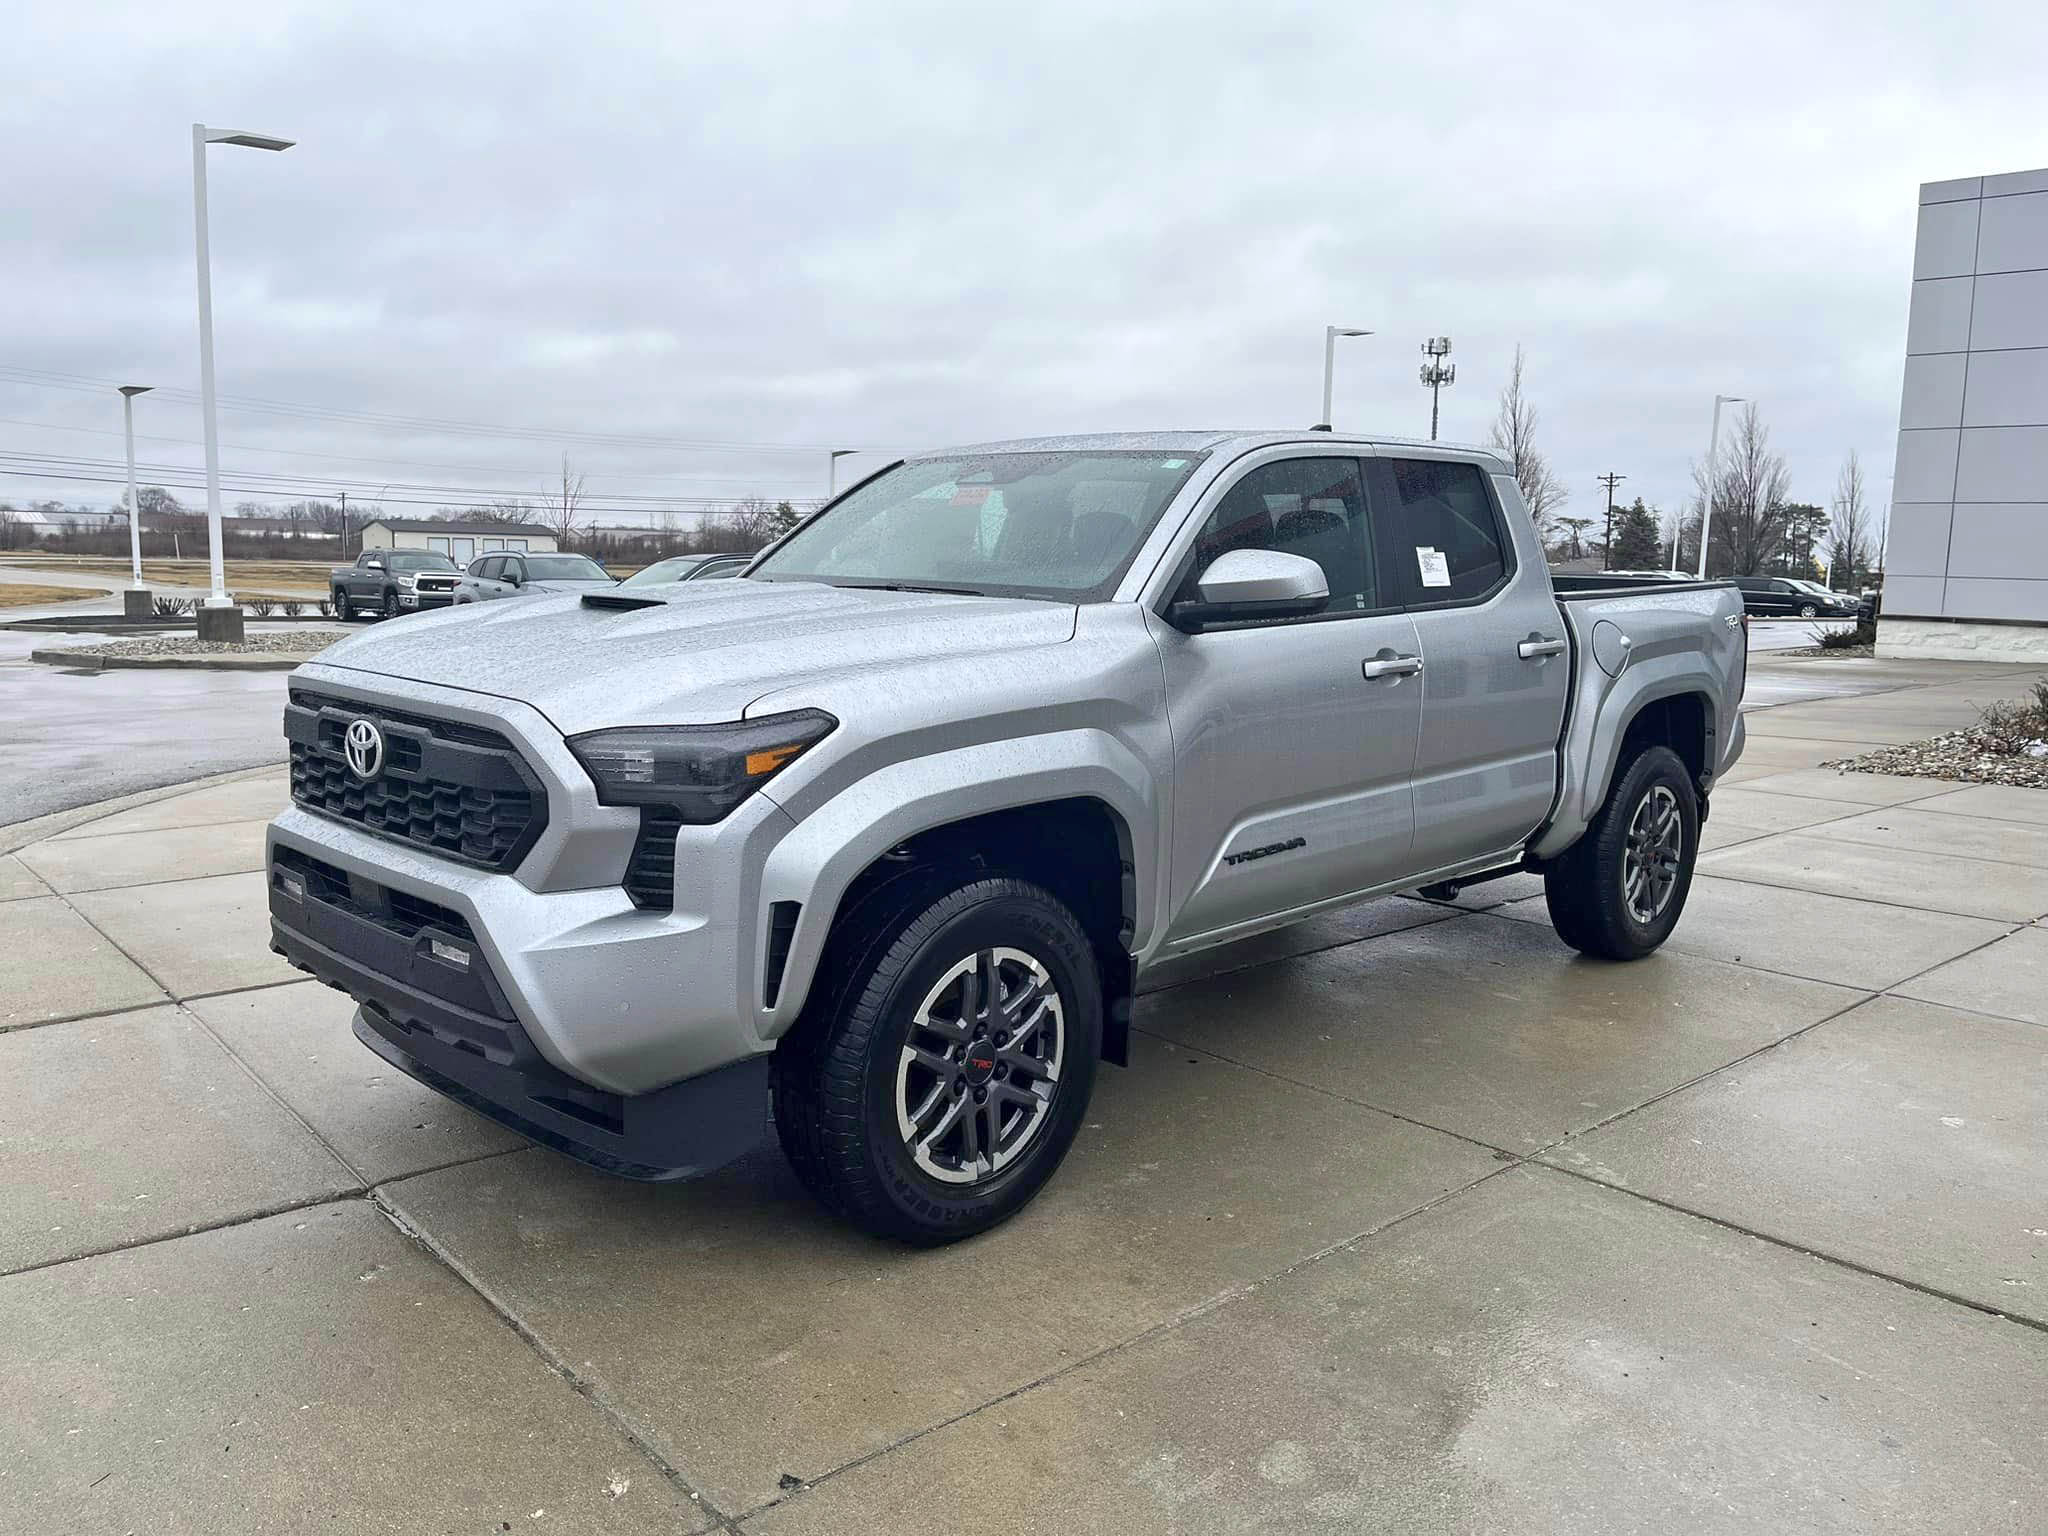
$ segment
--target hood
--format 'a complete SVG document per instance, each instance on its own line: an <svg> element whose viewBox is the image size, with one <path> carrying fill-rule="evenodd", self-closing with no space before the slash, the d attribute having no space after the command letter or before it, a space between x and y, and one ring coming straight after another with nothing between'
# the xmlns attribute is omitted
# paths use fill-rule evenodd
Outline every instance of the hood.
<svg viewBox="0 0 2048 1536"><path fill-rule="evenodd" d="M532 704L565 734L625 724L682 724L739 719L753 699L807 679L918 660L1039 647L1071 639L1076 609L1067 603L848 588L739 579L637 589L633 596L659 600L650 606L625 609L586 607L577 596L544 593L521 601L464 605L359 631L320 654L318 664L500 696Z"/></svg>
<svg viewBox="0 0 2048 1536"><path fill-rule="evenodd" d="M606 590L618 585L615 580L608 578L588 578L584 579L566 578L552 579L543 578L527 581L521 591L580 592L588 590Z"/></svg>

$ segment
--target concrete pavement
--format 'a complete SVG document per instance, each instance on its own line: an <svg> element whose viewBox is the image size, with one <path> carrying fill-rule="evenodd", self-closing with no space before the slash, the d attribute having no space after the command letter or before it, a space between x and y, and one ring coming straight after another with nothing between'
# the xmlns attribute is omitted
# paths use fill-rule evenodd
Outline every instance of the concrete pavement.
<svg viewBox="0 0 2048 1536"><path fill-rule="evenodd" d="M1581 960L1556 941L1526 877L1474 889L1453 904L1387 899L1149 977L1129 1070L1106 1070L1075 1153L1038 1203L1004 1229L948 1250L916 1253L854 1236L814 1209L774 1150L688 1186L623 1184L526 1145L394 1074L350 1036L347 1004L266 953L260 825L285 792L271 773L131 807L0 857L0 1471L0 1529L969 1531L2038 1530L2048 1490L2048 1041L2039 1001L2048 954L2048 794L1818 771L1860 743L1930 732L2033 674L1938 663L1868 665L1805 680L1784 662L1790 702L1749 714L1757 755L1717 797L1691 905L1667 949L1633 967Z"/></svg>

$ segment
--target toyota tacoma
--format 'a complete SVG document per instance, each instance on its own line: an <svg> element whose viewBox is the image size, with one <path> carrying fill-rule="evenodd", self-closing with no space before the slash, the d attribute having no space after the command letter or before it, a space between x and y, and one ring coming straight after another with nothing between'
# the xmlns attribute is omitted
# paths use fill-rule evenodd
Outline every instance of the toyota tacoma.
<svg viewBox="0 0 2048 1536"><path fill-rule="evenodd" d="M545 1145L630 1178L677 1179L722 1165L774 1132L806 1186L846 1220L908 1242L943 1242L993 1226L1040 1191L1081 1130L1098 1061L1124 1062L1137 982L1146 967L1389 892L1445 894L1521 870L1540 873L1557 933L1585 954L1627 962L1657 949L1681 918L1711 791L1741 751L1745 637L1733 586L1690 582L1557 594L1514 477L1488 452L1318 432L1091 435L933 451L891 465L838 496L729 580L477 604L349 637L291 676L286 717L292 801L267 836L272 943L289 961L356 999L355 1034L393 1066Z"/></svg>

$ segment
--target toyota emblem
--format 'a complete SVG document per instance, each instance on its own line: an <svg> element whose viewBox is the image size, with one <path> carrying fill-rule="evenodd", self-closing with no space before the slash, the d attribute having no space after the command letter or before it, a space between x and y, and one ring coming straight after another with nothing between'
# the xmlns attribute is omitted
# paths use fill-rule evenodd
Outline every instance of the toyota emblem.
<svg viewBox="0 0 2048 1536"><path fill-rule="evenodd" d="M349 722L344 735L344 753L349 770L358 778L366 781L376 778L382 770L385 751L384 737L376 723L368 718L358 718Z"/></svg>

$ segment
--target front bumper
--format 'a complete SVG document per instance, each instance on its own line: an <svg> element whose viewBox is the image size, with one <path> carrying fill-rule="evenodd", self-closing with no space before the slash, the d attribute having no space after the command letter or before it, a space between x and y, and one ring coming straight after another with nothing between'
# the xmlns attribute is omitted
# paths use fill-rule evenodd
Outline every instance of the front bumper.
<svg viewBox="0 0 2048 1536"><path fill-rule="evenodd" d="M398 596L399 605L402 610L419 611L450 606L454 603L454 592L412 592L401 590Z"/></svg>
<svg viewBox="0 0 2048 1536"><path fill-rule="evenodd" d="M484 948L463 914L347 873L330 862L273 844L269 870L272 947L290 963L360 1003L353 1027L358 1038L397 1069L524 1136L614 1174L645 1180L681 1179L715 1169L758 1146L768 1130L767 1056L755 1055L649 1093L626 1095L593 1086L546 1060L520 1021Z"/></svg>

